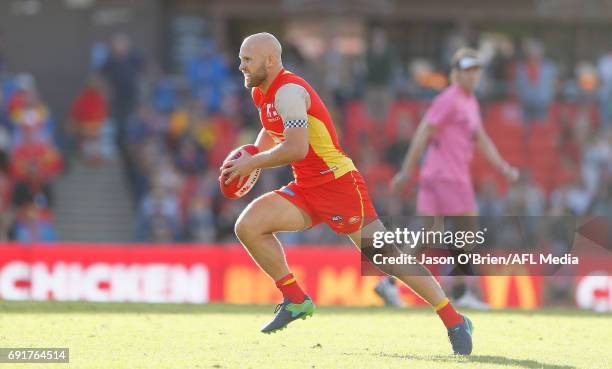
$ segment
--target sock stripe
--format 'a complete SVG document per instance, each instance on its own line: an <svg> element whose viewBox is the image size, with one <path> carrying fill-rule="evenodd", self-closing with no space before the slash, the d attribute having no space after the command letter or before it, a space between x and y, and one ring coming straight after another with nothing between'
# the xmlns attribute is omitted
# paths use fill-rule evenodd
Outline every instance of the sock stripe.
<svg viewBox="0 0 612 369"><path fill-rule="evenodd" d="M295 279L294 275L291 273L290 273L276 281L275 282L277 286L280 286L285 285L286 282Z"/></svg>
<svg viewBox="0 0 612 369"><path fill-rule="evenodd" d="M444 300L435 306L435 311L438 311L442 309L449 304L449 300L450 299L446 298Z"/></svg>
<svg viewBox="0 0 612 369"><path fill-rule="evenodd" d="M283 298L290 301L292 303L296 303L298 304L303 302L306 296L304 292L299 285L296 279L292 272L275 282L277 287L283 295Z"/></svg>

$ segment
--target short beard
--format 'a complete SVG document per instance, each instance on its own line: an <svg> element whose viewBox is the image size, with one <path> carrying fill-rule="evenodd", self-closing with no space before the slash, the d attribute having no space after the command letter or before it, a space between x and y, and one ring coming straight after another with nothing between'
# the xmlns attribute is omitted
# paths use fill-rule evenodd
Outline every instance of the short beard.
<svg viewBox="0 0 612 369"><path fill-rule="evenodd" d="M260 86L267 78L268 76L264 67L262 66L254 73L250 75L250 79L245 78L245 87L247 88L251 88Z"/></svg>

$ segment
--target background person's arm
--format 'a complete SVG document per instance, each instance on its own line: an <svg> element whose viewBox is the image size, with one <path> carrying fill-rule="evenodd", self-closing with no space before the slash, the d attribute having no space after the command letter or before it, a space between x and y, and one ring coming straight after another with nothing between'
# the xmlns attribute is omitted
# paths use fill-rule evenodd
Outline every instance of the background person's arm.
<svg viewBox="0 0 612 369"><path fill-rule="evenodd" d="M398 173L392 178L391 187L393 191L396 191L407 182L417 162L423 153L436 131L436 127L424 121L422 121L418 128L412 141L409 149L405 156L401 167Z"/></svg>

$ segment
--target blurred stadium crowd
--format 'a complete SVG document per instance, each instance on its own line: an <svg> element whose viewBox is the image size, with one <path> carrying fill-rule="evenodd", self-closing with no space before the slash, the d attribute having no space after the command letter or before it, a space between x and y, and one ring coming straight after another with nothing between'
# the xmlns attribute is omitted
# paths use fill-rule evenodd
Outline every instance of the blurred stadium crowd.
<svg viewBox="0 0 612 369"><path fill-rule="evenodd" d="M103 48L92 51L92 77L77 91L64 130L70 139L55 136L53 112L37 92L35 80L27 74L14 75L4 67L0 53L0 236L24 242L57 240L53 227L53 183L63 170L64 162L75 156L94 165L118 157L124 162L137 213L134 241L159 242L236 243L232 229L237 215L253 197L286 184L292 177L287 167L265 171L252 194L235 202L223 199L218 189L218 168L229 151L242 144L253 142L261 126L237 68L236 50L218 50L213 40L203 39L201 49L177 76L164 73L156 60L144 57L146 50L136 50L126 34L117 34ZM573 70L560 70L557 61L546 56L545 46L532 38L516 44L507 40L495 43L479 42L478 46L486 63L479 91L485 127L504 157L522 171L518 183L508 184L477 154L472 165L481 215L608 215L612 214L612 48L597 60L580 61ZM388 184L408 148L415 129L433 97L448 84L449 59L454 49L467 43L460 39L450 40L439 60L400 60L381 29L373 29L364 54L350 58L337 51L331 39L317 63L307 60L296 46L285 42L283 57L286 68L304 76L318 90L333 115L342 144L364 175L380 215L413 215L417 172L404 193L396 196L389 193ZM284 236L292 243L333 243L341 240L322 226L305 233ZM63 142L75 142L72 152Z"/></svg>

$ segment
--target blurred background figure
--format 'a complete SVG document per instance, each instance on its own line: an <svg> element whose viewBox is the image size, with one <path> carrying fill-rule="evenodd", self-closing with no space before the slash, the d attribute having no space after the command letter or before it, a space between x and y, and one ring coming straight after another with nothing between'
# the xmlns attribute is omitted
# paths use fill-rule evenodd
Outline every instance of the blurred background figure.
<svg viewBox="0 0 612 369"><path fill-rule="evenodd" d="M548 109L556 94L557 70L553 62L545 58L544 51L544 46L538 40L532 39L526 39L523 43L523 48L524 58L518 63L516 73L516 83L519 96L523 111L523 117L526 123L530 124L534 121L543 121L547 115Z"/></svg>
<svg viewBox="0 0 612 369"><path fill-rule="evenodd" d="M396 61L388 42L387 36L384 30L380 28L374 28L371 32L370 41L365 56L365 97L369 113L375 121L383 121L386 117L387 112L393 96L393 78L396 67Z"/></svg>
<svg viewBox="0 0 612 369"><path fill-rule="evenodd" d="M79 152L85 160L94 164L109 158L111 150L103 146L102 132L104 125L108 124L109 112L109 108L103 83L104 83L100 75L93 75L76 98L72 105L68 125L69 130L76 136Z"/></svg>
<svg viewBox="0 0 612 369"><path fill-rule="evenodd" d="M218 112L221 108L225 86L229 78L229 69L225 58L218 52L214 41L210 39L204 39L198 54L191 59L186 68L186 76L189 82L193 95L198 97L202 102L206 110L212 113Z"/></svg>
<svg viewBox="0 0 612 369"><path fill-rule="evenodd" d="M612 127L612 48L608 47L608 50L599 59L597 65L597 70L600 78L599 93L599 111L602 123L607 127Z"/></svg>
<svg viewBox="0 0 612 369"><path fill-rule="evenodd" d="M121 152L125 161L127 158L125 144L127 126L129 117L133 112L138 101L138 87L143 67L143 61L139 54L133 49L131 39L126 33L117 33L112 38L110 42L110 52L106 61L102 67L101 71L107 82L110 90L111 113L116 132L117 145ZM130 166L127 170L131 170Z"/></svg>

